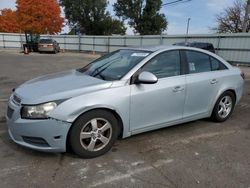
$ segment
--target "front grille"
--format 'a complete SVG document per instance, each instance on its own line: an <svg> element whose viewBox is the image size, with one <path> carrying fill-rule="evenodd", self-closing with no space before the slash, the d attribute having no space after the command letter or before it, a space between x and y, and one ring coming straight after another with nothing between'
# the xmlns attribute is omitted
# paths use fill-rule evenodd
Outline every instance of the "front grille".
<svg viewBox="0 0 250 188"><path fill-rule="evenodd" d="M11 119L14 112L14 110L8 106L7 111L7 116L10 120Z"/></svg>
<svg viewBox="0 0 250 188"><path fill-rule="evenodd" d="M21 103L21 99L14 94L12 100L15 104L19 105Z"/></svg>
<svg viewBox="0 0 250 188"><path fill-rule="evenodd" d="M28 143L29 144L41 147L49 147L49 144L42 138L38 137L34 137L22 136L24 142Z"/></svg>

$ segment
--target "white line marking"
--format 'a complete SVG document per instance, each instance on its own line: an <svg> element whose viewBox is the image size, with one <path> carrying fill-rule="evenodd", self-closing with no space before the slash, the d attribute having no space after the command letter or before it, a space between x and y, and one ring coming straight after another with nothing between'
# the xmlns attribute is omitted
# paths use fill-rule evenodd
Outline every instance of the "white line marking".
<svg viewBox="0 0 250 188"><path fill-rule="evenodd" d="M185 139L182 139L178 140L168 143L170 145L182 143L187 144L191 142L189 141L198 141L200 139L204 139L211 138L217 136L221 136L235 133L241 131L239 130L231 130L222 132L206 133L198 135L192 136L191 136Z"/></svg>
<svg viewBox="0 0 250 188"><path fill-rule="evenodd" d="M138 174L145 172L149 170L152 170L161 166L163 166L167 164L171 163L175 160L171 159L165 160L163 159L161 159L152 164L152 166L148 166L141 168L134 169L132 170L128 170L126 174L121 174L109 176L107 176L103 179L99 181L94 183L95 184L90 185L90 187L95 187L100 186L104 184L108 184L116 181L120 181L124 179L131 178L132 178L133 175ZM134 166L133 164L132 162L132 166Z"/></svg>
<svg viewBox="0 0 250 188"><path fill-rule="evenodd" d="M132 166L136 166L140 165L144 163L144 161L138 161L131 163Z"/></svg>
<svg viewBox="0 0 250 188"><path fill-rule="evenodd" d="M26 168L28 168L28 166L16 166L14 167L1 169L0 172L0 177L2 177L10 174L14 172L20 171Z"/></svg>
<svg viewBox="0 0 250 188"><path fill-rule="evenodd" d="M126 174L121 174L107 176L103 179L99 181L94 183L95 184L90 185L90 187L95 187L110 183L117 181L123 180L131 177L136 174L140 174L141 173L150 170L154 170L152 169L157 168L171 163L175 160L171 159L163 160L165 159L161 159L152 164L152 166L148 166L141 168L134 169L132 170L128 170ZM207 133L189 137L185 139L177 140L168 144L172 145L170 144L177 144L182 143L186 144L191 142L189 141L197 141L200 139L212 138L212 137L225 135L232 134L240 131L238 130L231 130L222 132Z"/></svg>
<svg viewBox="0 0 250 188"><path fill-rule="evenodd" d="M171 163L175 160L171 159L165 160L161 159L159 160L158 160L154 163L152 165L157 168L161 166L163 166L167 164Z"/></svg>
<svg viewBox="0 0 250 188"><path fill-rule="evenodd" d="M127 174L122 174L110 176L105 177L104 179L97 182L89 186L92 187L96 187L101 185L110 183L116 181L118 181L129 178L134 175L137 174L150 170L151 170L155 169L151 166L147 166L147 167L131 170L128 171Z"/></svg>

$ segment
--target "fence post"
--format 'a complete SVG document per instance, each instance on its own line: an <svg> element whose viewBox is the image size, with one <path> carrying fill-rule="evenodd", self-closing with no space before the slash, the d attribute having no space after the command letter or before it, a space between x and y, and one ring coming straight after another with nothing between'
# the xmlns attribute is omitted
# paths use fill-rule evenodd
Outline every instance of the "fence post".
<svg viewBox="0 0 250 188"><path fill-rule="evenodd" d="M110 51L110 37L108 35L108 54Z"/></svg>
<svg viewBox="0 0 250 188"><path fill-rule="evenodd" d="M79 44L78 42L79 48L79 53L81 50L81 34L80 33L78 34Z"/></svg>
<svg viewBox="0 0 250 188"><path fill-rule="evenodd" d="M220 48L220 43L221 37L219 33L218 37L217 50L217 54L219 54Z"/></svg>
<svg viewBox="0 0 250 188"><path fill-rule="evenodd" d="M95 53L95 36L93 36L93 51L92 52L94 56Z"/></svg>
<svg viewBox="0 0 250 188"><path fill-rule="evenodd" d="M126 47L126 36L124 36L124 47Z"/></svg>
<svg viewBox="0 0 250 188"><path fill-rule="evenodd" d="M20 32L20 50L24 49L23 48L23 47L22 34Z"/></svg>
<svg viewBox="0 0 250 188"><path fill-rule="evenodd" d="M66 48L66 35L64 35L64 52Z"/></svg>
<svg viewBox="0 0 250 188"><path fill-rule="evenodd" d="M1 32L1 37L3 35ZM4 47L2 46L0 46L0 47ZM1 41L2 41L2 40L1 39Z"/></svg>
<svg viewBox="0 0 250 188"><path fill-rule="evenodd" d="M2 36L3 40L3 48L5 48L5 43L4 34L4 32Z"/></svg>
<svg viewBox="0 0 250 188"><path fill-rule="evenodd" d="M161 33L160 38L160 45L163 45L163 38Z"/></svg>

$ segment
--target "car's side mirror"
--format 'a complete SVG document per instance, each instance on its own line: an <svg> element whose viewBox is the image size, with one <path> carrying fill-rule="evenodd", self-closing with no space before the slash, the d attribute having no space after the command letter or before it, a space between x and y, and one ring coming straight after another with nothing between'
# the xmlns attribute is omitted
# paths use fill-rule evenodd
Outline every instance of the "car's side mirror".
<svg viewBox="0 0 250 188"><path fill-rule="evenodd" d="M157 83L158 79L155 75L149 72L145 71L144 71L142 72L138 75L138 76L135 81L136 84L152 84Z"/></svg>

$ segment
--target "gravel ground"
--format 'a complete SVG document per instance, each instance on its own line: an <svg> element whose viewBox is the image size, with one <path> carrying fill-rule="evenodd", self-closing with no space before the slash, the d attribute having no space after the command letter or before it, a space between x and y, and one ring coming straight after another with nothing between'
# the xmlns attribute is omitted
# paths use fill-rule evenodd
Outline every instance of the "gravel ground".
<svg viewBox="0 0 250 188"><path fill-rule="evenodd" d="M8 51L1 50L0 55L0 174L1 187L105 187L227 187L235 187L250 188L250 80L250 68L245 67L241 67L245 73L247 78L243 97L230 119L223 123L214 123L208 120L201 120L166 128L141 134L125 139L117 141L115 145L110 152L100 157L93 159L81 159L71 153L54 154L52 153L43 153L24 148L13 143L10 139L8 135L5 121L3 117L6 109L7 104L6 100L11 93L11 89L27 80L40 75L81 67L99 56L96 55L72 53L56 54L36 54L24 55L12 50Z"/></svg>

